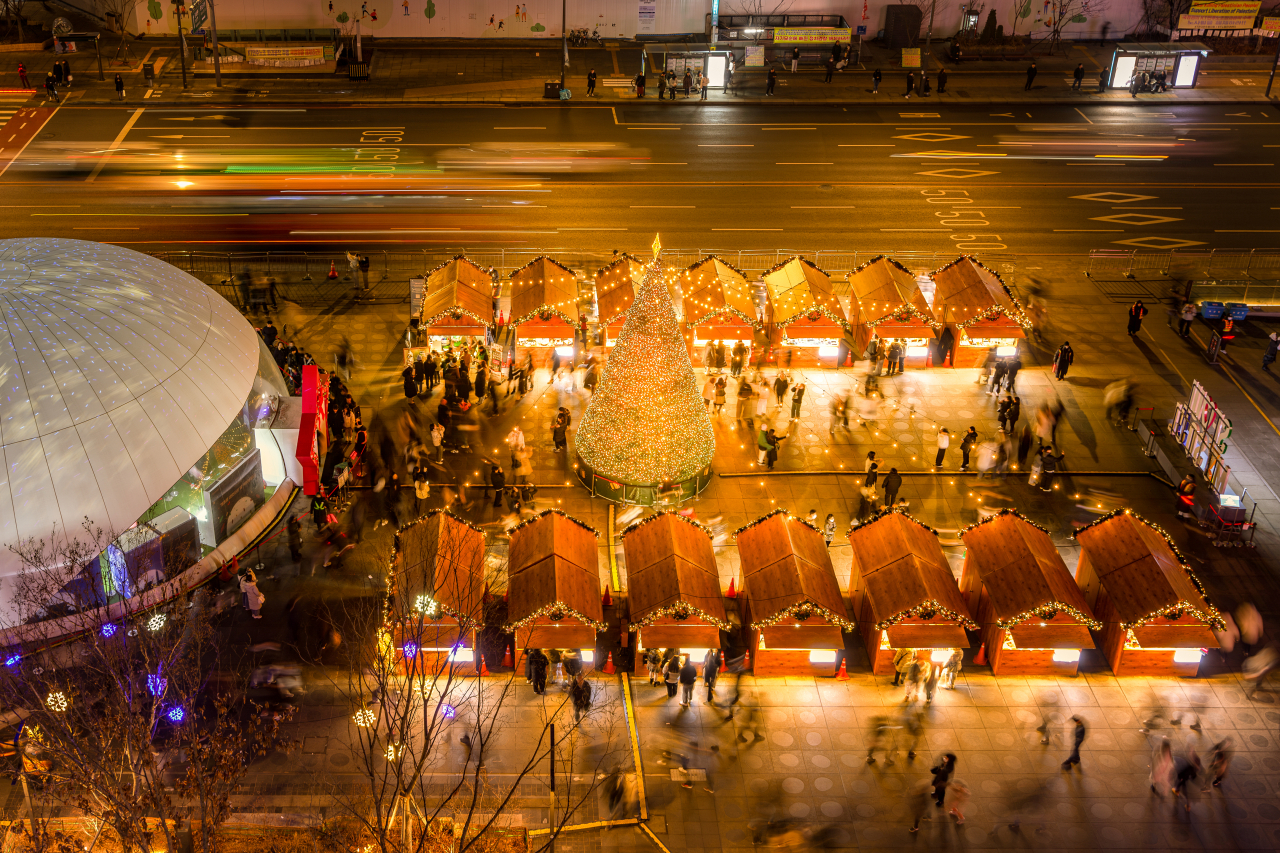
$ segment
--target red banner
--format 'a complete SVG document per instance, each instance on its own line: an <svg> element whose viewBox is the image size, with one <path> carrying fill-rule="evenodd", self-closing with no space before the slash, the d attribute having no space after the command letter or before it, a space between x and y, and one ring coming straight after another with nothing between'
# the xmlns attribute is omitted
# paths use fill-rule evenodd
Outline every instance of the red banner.
<svg viewBox="0 0 1280 853"><path fill-rule="evenodd" d="M328 442L327 435L328 375L319 370L316 365L305 365L302 371L302 415L299 427L299 434L295 455L302 468L304 476L303 488L304 494L313 495L318 493L321 473L322 457Z"/></svg>

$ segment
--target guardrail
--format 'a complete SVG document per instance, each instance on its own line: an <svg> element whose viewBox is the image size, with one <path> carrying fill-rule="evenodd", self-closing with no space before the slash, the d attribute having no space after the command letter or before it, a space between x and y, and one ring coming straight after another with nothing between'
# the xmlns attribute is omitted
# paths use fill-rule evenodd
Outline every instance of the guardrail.
<svg viewBox="0 0 1280 853"><path fill-rule="evenodd" d="M1280 281L1280 249L1263 248L1247 249L1209 249L1186 248L1158 251L1106 249L1091 251L1086 275L1098 279L1166 277L1172 279L1199 279L1206 280L1230 278L1257 281Z"/></svg>

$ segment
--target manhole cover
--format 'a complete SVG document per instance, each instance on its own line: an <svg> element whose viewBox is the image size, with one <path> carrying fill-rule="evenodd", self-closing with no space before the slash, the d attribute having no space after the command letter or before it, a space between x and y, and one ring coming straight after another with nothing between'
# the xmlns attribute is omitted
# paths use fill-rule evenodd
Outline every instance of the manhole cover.
<svg viewBox="0 0 1280 853"><path fill-rule="evenodd" d="M343 767L350 763L350 758L347 754L338 753L330 757L330 762L338 767Z"/></svg>
<svg viewBox="0 0 1280 853"><path fill-rule="evenodd" d="M303 754L319 754L326 751L328 736L309 736L304 738L302 749Z"/></svg>

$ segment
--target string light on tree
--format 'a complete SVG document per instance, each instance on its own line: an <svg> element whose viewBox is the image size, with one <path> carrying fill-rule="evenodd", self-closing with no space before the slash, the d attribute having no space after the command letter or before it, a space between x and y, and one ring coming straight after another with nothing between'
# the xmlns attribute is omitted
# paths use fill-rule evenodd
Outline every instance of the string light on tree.
<svg viewBox="0 0 1280 853"><path fill-rule="evenodd" d="M714 457L715 438L664 278L660 242L655 238L653 261L644 267L644 277L607 364L602 379L581 422L576 441L578 456L591 472L623 484L653 486L668 483L679 484L701 475Z"/></svg>

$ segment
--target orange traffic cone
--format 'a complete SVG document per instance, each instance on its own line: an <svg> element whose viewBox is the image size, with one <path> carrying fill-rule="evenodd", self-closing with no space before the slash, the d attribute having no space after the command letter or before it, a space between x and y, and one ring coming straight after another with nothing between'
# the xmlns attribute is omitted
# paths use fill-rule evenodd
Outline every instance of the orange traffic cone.
<svg viewBox="0 0 1280 853"><path fill-rule="evenodd" d="M336 263L332 260L330 270L328 273L327 278L331 280L336 280L338 276L336 269Z"/></svg>
<svg viewBox="0 0 1280 853"><path fill-rule="evenodd" d="M837 680L848 680L846 660L842 658L840 667L837 676L836 675Z"/></svg>
<svg viewBox="0 0 1280 853"><path fill-rule="evenodd" d="M743 666L743 670L747 671L751 669L751 662L749 648L744 654Z"/></svg>
<svg viewBox="0 0 1280 853"><path fill-rule="evenodd" d="M602 605L606 607L614 605L612 600L609 587L606 586L602 599Z"/></svg>
<svg viewBox="0 0 1280 853"><path fill-rule="evenodd" d="M980 646L979 652L975 656L974 661L975 665L987 665L987 661L985 653L985 643Z"/></svg>
<svg viewBox="0 0 1280 853"><path fill-rule="evenodd" d="M505 325L504 312L500 311L498 316L498 320L497 324L500 328Z"/></svg>
<svg viewBox="0 0 1280 853"><path fill-rule="evenodd" d="M736 598L737 591L736 593L735 579L731 578L730 585L726 594L726 598Z"/></svg>
<svg viewBox="0 0 1280 853"><path fill-rule="evenodd" d="M514 668L514 664L512 650L511 646L504 646L504 655L502 663L502 666L506 668Z"/></svg>
<svg viewBox="0 0 1280 853"><path fill-rule="evenodd" d="M480 676L488 676L491 674L486 665L483 654L480 654Z"/></svg>
<svg viewBox="0 0 1280 853"><path fill-rule="evenodd" d="M612 653L609 651L606 662L602 670L606 674L615 674L615 668L612 659Z"/></svg>

